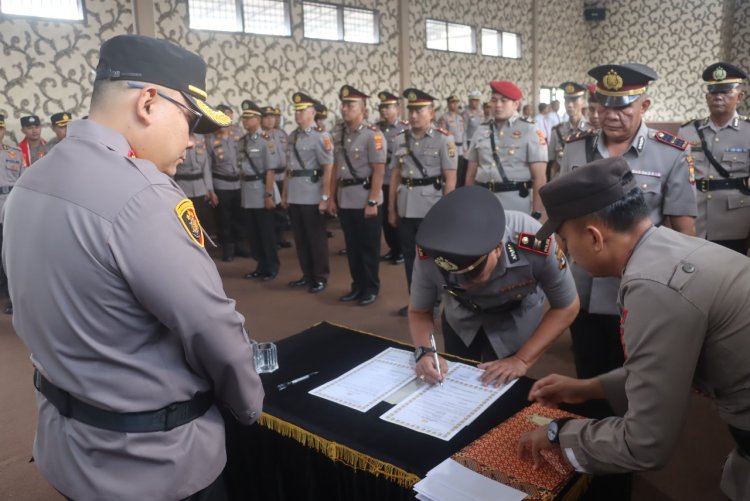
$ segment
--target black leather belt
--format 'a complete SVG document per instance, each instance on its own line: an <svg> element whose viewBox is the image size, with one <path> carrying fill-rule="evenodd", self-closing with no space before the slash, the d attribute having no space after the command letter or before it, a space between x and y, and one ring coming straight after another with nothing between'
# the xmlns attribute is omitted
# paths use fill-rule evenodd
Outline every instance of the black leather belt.
<svg viewBox="0 0 750 501"><path fill-rule="evenodd" d="M734 439L737 444L739 450L745 458L750 458L750 431L744 430L739 429L729 425L729 430Z"/></svg>
<svg viewBox="0 0 750 501"><path fill-rule="evenodd" d="M410 178L402 177L400 183L408 187L432 185L439 181L442 186L442 176L432 176L434 177L420 178Z"/></svg>
<svg viewBox="0 0 750 501"><path fill-rule="evenodd" d="M369 189L370 179L369 177L367 178L358 178L356 179L352 178L338 179L337 182L339 186L343 187L347 187L357 185L364 185L365 189Z"/></svg>
<svg viewBox="0 0 750 501"><path fill-rule="evenodd" d="M260 180L264 178L265 177L260 175L254 174L250 175L243 175L241 179L245 182L251 182Z"/></svg>
<svg viewBox="0 0 750 501"><path fill-rule="evenodd" d="M0 195L5 195L10 193L13 187L14 186L0 186Z"/></svg>
<svg viewBox="0 0 750 501"><path fill-rule="evenodd" d="M218 174L214 173L213 176L214 178L229 182L234 182L239 181L239 175L226 175Z"/></svg>
<svg viewBox="0 0 750 501"><path fill-rule="evenodd" d="M34 376L34 387L64 416L98 428L125 433L141 433L161 431L167 431L185 424L205 414L212 405L214 398L212 392L197 393L191 400L173 403L159 410L151 411L122 413L101 409L79 400L66 391L59 388L45 378L39 371L35 369Z"/></svg>
<svg viewBox="0 0 750 501"><path fill-rule="evenodd" d="M278 174L284 173L286 171L286 167L279 167L271 170L274 172Z"/></svg>
<svg viewBox="0 0 750 501"><path fill-rule="evenodd" d="M181 174L177 173L179 174L175 174L174 179L176 180L180 180L189 181L198 180L203 178L203 173L189 174Z"/></svg>
<svg viewBox="0 0 750 501"><path fill-rule="evenodd" d="M488 189L493 192L503 192L518 191L522 197L527 197L532 186L531 181L491 182L487 183L476 183L479 185Z"/></svg>
<svg viewBox="0 0 750 501"><path fill-rule="evenodd" d="M696 188L701 192L706 192L719 190L740 189L748 189L748 177L744 178L736 178L712 180L713 179L700 179L696 180Z"/></svg>
<svg viewBox="0 0 750 501"><path fill-rule="evenodd" d="M322 171L318 169L299 169L295 170L291 168L288 172L290 177L318 177L318 178L322 175Z"/></svg>

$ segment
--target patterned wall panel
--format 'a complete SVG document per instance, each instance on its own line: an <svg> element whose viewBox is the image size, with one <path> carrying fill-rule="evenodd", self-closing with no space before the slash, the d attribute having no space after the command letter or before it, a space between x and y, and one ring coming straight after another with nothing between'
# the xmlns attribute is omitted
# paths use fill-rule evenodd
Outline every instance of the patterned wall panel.
<svg viewBox="0 0 750 501"><path fill-rule="evenodd" d="M734 23L732 27L732 36L729 45L728 55L727 59L745 70L750 72L750 2L743 0L726 0L732 5L733 14L729 19ZM739 107L742 114L750 114L750 100L747 96L744 102Z"/></svg>
<svg viewBox="0 0 750 501"><path fill-rule="evenodd" d="M93 79L92 72L97 63L99 47L103 41L116 35L132 32L133 18L130 0L86 0L86 18L84 22L52 22L30 18L23 18L0 16L0 47L2 51L2 63L0 67L0 85L4 90L0 103L0 111L7 116L8 134L7 143L11 144L21 139L19 118L24 115L38 114L44 124L49 125L49 115L59 111L68 111L77 117L87 114ZM48 127L43 127L42 137L49 138L54 136Z"/></svg>
<svg viewBox="0 0 750 501"><path fill-rule="evenodd" d="M539 0L540 10L540 27L538 31L540 65L540 85L546 87L553 87L570 80L585 83L593 81L586 73L592 66L592 60L591 51L594 44L591 38L589 23L583 19L583 3L575 0ZM554 20L554 25L550 26L549 20Z"/></svg>
<svg viewBox="0 0 750 501"><path fill-rule="evenodd" d="M155 0L156 36L167 39L202 54L209 67L207 87L214 103L225 102L237 110L243 99L254 99L259 103L281 106L286 121L294 123L290 99L296 90L306 90L314 97L323 101L335 114L339 113L338 89L347 83L373 96L369 103L371 110L376 110L378 91L385 87L396 88L398 84L398 67L397 0L348 0L341 3L380 11L380 44L366 44L334 42L303 38L302 11L301 2L291 2L292 37L277 37L188 30L187 2L183 0Z"/></svg>

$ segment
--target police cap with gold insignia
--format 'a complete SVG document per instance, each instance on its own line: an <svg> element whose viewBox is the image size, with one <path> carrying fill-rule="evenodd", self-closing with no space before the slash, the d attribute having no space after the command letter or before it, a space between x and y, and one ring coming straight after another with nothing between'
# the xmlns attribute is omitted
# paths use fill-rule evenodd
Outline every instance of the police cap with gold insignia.
<svg viewBox="0 0 750 501"><path fill-rule="evenodd" d="M339 95L340 99L345 102L358 101L363 101L370 96L364 93L349 85L343 85L340 90Z"/></svg>
<svg viewBox="0 0 750 501"><path fill-rule="evenodd" d="M738 67L728 63L722 62L718 62L707 67L702 74L702 79L707 82L707 89L709 93L718 93L730 90L742 84L747 77L747 73Z"/></svg>
<svg viewBox="0 0 750 501"><path fill-rule="evenodd" d="M559 88L564 91L564 99L568 99L572 100L584 96L586 91L586 87L576 82L568 81L560 84Z"/></svg>
<svg viewBox="0 0 750 501"><path fill-rule="evenodd" d="M602 65L589 70L588 74L597 80L596 98L600 104L606 107L619 107L629 105L646 92L649 82L657 80L658 76L654 70L646 65L634 63L620 65L614 64Z"/></svg>
<svg viewBox="0 0 750 501"><path fill-rule="evenodd" d="M213 132L230 124L231 120L227 115L207 104L208 95L206 91L206 65L201 57L168 41L137 35L120 35L107 40L100 48L100 57L96 70L96 80L124 80L151 83L179 91L193 109L201 115L193 131L202 134Z"/></svg>
<svg viewBox="0 0 750 501"><path fill-rule="evenodd" d="M390 105L395 105L399 104L399 97L391 92L386 91L382 91L377 95L380 100L379 107L384 107Z"/></svg>
<svg viewBox="0 0 750 501"><path fill-rule="evenodd" d="M21 127L35 126L39 126L41 124L40 119L38 116L34 115L30 115L28 116L24 116L20 118Z"/></svg>
<svg viewBox="0 0 750 501"><path fill-rule="evenodd" d="M294 106L295 111L300 111L308 108L315 105L317 101L308 95L302 92L297 92L293 94L292 99Z"/></svg>
<svg viewBox="0 0 750 501"><path fill-rule="evenodd" d="M277 116L281 116L281 110L278 106L274 108L274 115Z"/></svg>
<svg viewBox="0 0 750 501"><path fill-rule="evenodd" d="M454 93L449 96L446 99L448 103L455 102L460 102L460 97L455 93Z"/></svg>
<svg viewBox="0 0 750 501"><path fill-rule="evenodd" d="M435 98L429 94L419 89L415 88L407 88L403 93L404 98L406 98L407 102L407 108L418 108L426 106L430 106L434 104Z"/></svg>
<svg viewBox="0 0 750 501"><path fill-rule="evenodd" d="M630 170L627 161L620 157L611 157L594 161L574 170L569 174L558 178L540 188L539 194L549 217L535 237L539 240L544 240L557 230L564 221L596 212L625 197L630 191L638 186L634 176Z"/></svg>
<svg viewBox="0 0 750 501"><path fill-rule="evenodd" d="M268 106L268 105L262 107L262 116L264 117L271 116L275 115L275 108L272 106Z"/></svg>
<svg viewBox="0 0 750 501"><path fill-rule="evenodd" d="M72 118L71 113L63 112L53 114L50 118L52 125L60 127L66 126L70 122Z"/></svg>
<svg viewBox="0 0 750 501"><path fill-rule="evenodd" d="M457 189L441 198L428 212L420 225L416 237L416 242L423 254L433 259L438 267L446 271L456 273L466 273L476 268L483 263L486 255L502 244L505 227L505 213L501 203L491 191L478 186L465 186Z"/></svg>
<svg viewBox="0 0 750 501"><path fill-rule="evenodd" d="M520 89L516 85L509 81L504 80L500 81L490 81L490 87L494 93L498 93L507 98L516 101L522 99L523 95Z"/></svg>
<svg viewBox="0 0 750 501"><path fill-rule="evenodd" d="M243 100L241 104L242 113L242 117L244 118L258 116L258 117L263 115L263 109L251 100Z"/></svg>
<svg viewBox="0 0 750 501"><path fill-rule="evenodd" d="M0 127L6 127L6 119L5 115L1 114L0 115Z"/></svg>
<svg viewBox="0 0 750 501"><path fill-rule="evenodd" d="M326 119L328 116L328 108L323 104L319 102L314 103L316 115L315 113L315 120Z"/></svg>

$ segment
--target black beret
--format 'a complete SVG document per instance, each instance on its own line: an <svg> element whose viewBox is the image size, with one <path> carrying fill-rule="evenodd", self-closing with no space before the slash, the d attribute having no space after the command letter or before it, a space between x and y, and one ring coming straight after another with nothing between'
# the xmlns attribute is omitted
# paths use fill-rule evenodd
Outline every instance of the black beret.
<svg viewBox="0 0 750 501"><path fill-rule="evenodd" d="M21 117L20 122L22 127L26 127L35 125L38 126L41 124L40 119L38 116L34 115L29 115L31 116L25 116Z"/></svg>

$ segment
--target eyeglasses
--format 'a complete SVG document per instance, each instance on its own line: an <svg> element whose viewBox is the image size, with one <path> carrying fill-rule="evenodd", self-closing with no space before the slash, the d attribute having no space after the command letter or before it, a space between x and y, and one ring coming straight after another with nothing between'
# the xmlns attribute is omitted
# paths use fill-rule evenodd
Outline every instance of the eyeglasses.
<svg viewBox="0 0 750 501"><path fill-rule="evenodd" d="M188 112L192 119L188 119L189 131L192 134L203 116L203 114L183 104L171 97L157 90L156 94L179 107ZM130 88L143 89L147 88L144 85L129 81L127 84Z"/></svg>

